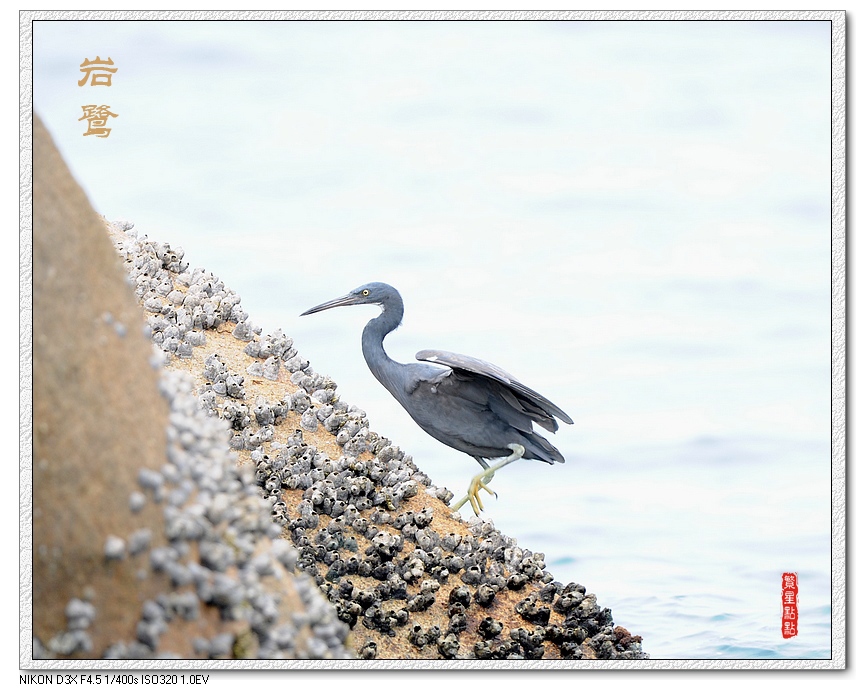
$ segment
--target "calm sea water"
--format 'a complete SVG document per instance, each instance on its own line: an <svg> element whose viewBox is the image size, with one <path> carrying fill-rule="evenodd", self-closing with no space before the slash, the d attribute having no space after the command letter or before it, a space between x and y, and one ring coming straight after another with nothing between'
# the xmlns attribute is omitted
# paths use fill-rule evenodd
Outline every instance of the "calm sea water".
<svg viewBox="0 0 865 690"><path fill-rule="evenodd" d="M338 310L300 319L298 313L372 279L391 282L407 301L403 327L385 342L392 357L405 361L427 347L463 352L497 363L555 401L577 421L554 436L567 464L518 463L497 476L487 513L501 530L541 552L558 580L583 582L655 658L828 658L830 654L830 25L824 22L39 22L34 30L34 104L96 208L110 219L127 218L151 237L185 247L191 264L209 268L240 294L255 324L289 333L317 370L338 380L343 398L366 409L373 427L404 447L436 483L461 493L476 468L474 461L426 437L369 374L360 353L360 329L375 309ZM789 642L780 636L781 573L800 574L800 631ZM118 67L111 87L78 87L80 62L99 56ZM81 105L107 105L116 115L109 138L84 137Z"/></svg>

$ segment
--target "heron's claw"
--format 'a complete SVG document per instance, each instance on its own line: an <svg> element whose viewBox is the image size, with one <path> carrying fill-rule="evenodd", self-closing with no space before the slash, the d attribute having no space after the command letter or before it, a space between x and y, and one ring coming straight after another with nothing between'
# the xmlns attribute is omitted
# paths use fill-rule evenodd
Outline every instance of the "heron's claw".
<svg viewBox="0 0 865 690"><path fill-rule="evenodd" d="M506 465L518 460L523 456L525 449L522 445L516 444L509 444L508 447L512 450L512 454L499 464L489 467L479 474L472 478L466 496L461 499L454 506L452 510L456 512L468 501L477 517L483 509L483 504L480 499L479 492L481 488L497 498L497 494L488 487L489 483L495 475L495 472Z"/></svg>
<svg viewBox="0 0 865 690"><path fill-rule="evenodd" d="M473 478L469 486L467 494L453 507L453 511L459 510L466 502L470 503L475 515L479 515L484 508L479 494L481 488L491 495L497 497L497 493L490 489L487 485L494 475L492 474L485 478L485 473L481 473Z"/></svg>
<svg viewBox="0 0 865 690"><path fill-rule="evenodd" d="M480 489L484 490L491 495L497 498L497 493L490 489L488 485L495 473L486 471L477 475L471 480L467 493L453 508L454 513L458 510L468 501L471 505L474 513L479 516L484 507L479 495Z"/></svg>

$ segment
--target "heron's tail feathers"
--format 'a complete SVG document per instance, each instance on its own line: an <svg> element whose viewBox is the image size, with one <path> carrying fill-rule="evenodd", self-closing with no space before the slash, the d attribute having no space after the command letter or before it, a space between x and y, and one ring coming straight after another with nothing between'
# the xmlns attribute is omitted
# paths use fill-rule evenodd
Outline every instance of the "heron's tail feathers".
<svg viewBox="0 0 865 690"><path fill-rule="evenodd" d="M526 450L523 458L539 460L551 464L557 462L564 463L565 459L561 452L557 449L545 438L536 433L532 433L531 436L527 435L523 444Z"/></svg>

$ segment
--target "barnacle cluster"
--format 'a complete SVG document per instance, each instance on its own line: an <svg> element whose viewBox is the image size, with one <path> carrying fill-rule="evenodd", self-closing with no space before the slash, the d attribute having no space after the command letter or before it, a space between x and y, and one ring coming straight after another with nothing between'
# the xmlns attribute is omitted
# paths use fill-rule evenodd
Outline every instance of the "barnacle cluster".
<svg viewBox="0 0 865 690"><path fill-rule="evenodd" d="M109 535L104 550L106 561L133 560L143 579L154 573L166 574L169 585L163 592L143 603L133 640L119 640L101 653L104 658L133 658L172 657L173 652L160 646L160 639L175 621L197 621L207 607L217 611L221 620L239 622L238 632L220 632L211 638L195 637L191 642L196 653L207 658L229 658L252 655L258 658L345 658L349 654L345 646L348 630L322 596L310 577L296 573L297 549L280 537L281 529L271 518L270 508L256 485L250 467L238 466L225 444L226 427L224 421L206 414L192 394L192 383L186 374L165 370L161 378L162 392L170 404L166 462L160 471L141 468L138 478L139 490L130 495L130 511L138 513L148 501L161 506L165 528L157 546L151 530L144 528L123 536ZM73 599L66 606L67 628L46 642L34 640L34 656L68 655L77 652L89 654L95 651L86 630L97 616L96 608L85 600ZM300 611L284 607L292 588L302 604Z"/></svg>
<svg viewBox="0 0 865 690"><path fill-rule="evenodd" d="M284 566L306 574L324 595L337 622L351 630L350 644L360 659L424 658L531 659L645 659L640 638L613 624L612 614L580 585L558 583L546 569L543 555L521 547L486 520L472 517L467 523L447 508L453 492L435 486L402 450L371 429L365 412L341 400L331 379L315 372L280 330L266 336L251 324L236 295L211 273L185 265L182 251L137 236L128 224L109 227L145 310L153 342L164 352L169 367L188 371L195 379L201 418L218 419L226 442L248 472L267 504L269 526L257 523L256 532L231 529L231 545L207 539L214 525L210 517L228 509L215 492L189 486L187 476L162 473L162 484L146 476L141 491L154 500L161 490L172 534L201 543L201 562L209 574L183 564L183 554L161 552L157 566L230 611L251 609L266 619L267 601L238 603L239 594L218 576L240 561L250 573L265 574L270 567L254 555L257 535L283 535L293 546L279 541ZM173 503L170 496L187 497L197 493L199 507L191 512ZM277 653L282 637L264 634L262 650ZM205 652L225 649L217 639L198 643ZM334 627L327 636L331 655L341 635ZM133 495L130 506L142 501Z"/></svg>

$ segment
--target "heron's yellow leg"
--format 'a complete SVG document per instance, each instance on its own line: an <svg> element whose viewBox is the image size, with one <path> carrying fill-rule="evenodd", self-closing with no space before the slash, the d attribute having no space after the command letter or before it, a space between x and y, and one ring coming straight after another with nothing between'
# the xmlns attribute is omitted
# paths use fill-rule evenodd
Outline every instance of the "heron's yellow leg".
<svg viewBox="0 0 865 690"><path fill-rule="evenodd" d="M460 509L466 502L470 503L476 516L483 510L483 504L478 493L482 489L493 495L497 495L492 490L488 488L488 484L492 479L497 471L503 467L523 457L525 449L521 444L508 444L508 448L512 449L512 454L496 465L491 466L471 479L466 496L461 499L452 507L454 512Z"/></svg>

